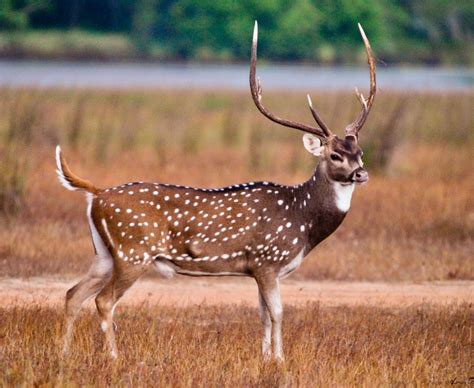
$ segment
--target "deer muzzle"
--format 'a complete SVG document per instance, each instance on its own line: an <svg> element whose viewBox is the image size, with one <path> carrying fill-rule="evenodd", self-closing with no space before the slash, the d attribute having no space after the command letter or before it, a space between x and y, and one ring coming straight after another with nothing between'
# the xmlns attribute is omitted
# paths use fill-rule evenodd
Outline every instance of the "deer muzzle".
<svg viewBox="0 0 474 388"><path fill-rule="evenodd" d="M351 181L355 183L363 183L367 182L369 178L368 173L364 168L360 167L359 167L352 172L351 177Z"/></svg>

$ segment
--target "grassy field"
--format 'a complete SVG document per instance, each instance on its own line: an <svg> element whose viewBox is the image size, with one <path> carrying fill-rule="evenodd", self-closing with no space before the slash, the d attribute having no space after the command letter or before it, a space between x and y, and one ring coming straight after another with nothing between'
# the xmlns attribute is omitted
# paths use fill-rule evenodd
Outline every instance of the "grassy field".
<svg viewBox="0 0 474 388"><path fill-rule="evenodd" d="M285 365L263 365L260 354L261 329L256 308L234 305L200 305L183 308L144 305L138 308L118 307L116 318L121 356L116 363L107 358L97 316L89 310L82 314L76 327L71 355L63 360L59 354L63 311L40 303L19 305L0 308L0 386L23 385L253 386L386 385L390 386L468 384L471 377L472 305L452 305L447 307L420 305L387 309L375 306L326 306L308 303L305 308L286 306L283 331L286 360ZM277 127L260 116L247 93L200 91L117 91L0 89L0 276L76 276L87 270L93 255L85 214L84 196L65 191L55 177L54 148L59 142L74 171L103 187L139 180L214 187L252 180L269 180L290 185L308 179L317 161L304 150L299 132ZM474 174L472 168L474 94L389 93L381 90L361 138L371 181L356 190L351 211L342 226L313 252L293 277L303 279L320 279L417 282L435 280L474 279L472 255L474 248ZM359 111L354 97L348 93L313 93L313 101L332 128L340 133ZM273 92L265 95L267 105L285 117L311 122L303 95Z"/></svg>
<svg viewBox="0 0 474 388"><path fill-rule="evenodd" d="M118 324L118 345L122 355L113 363L104 351L103 336L98 326L98 318L90 313L83 314L78 323L70 357L63 359L60 354L61 313L56 310L35 306L0 309L0 346L0 384L8 386L28 385L41 386L59 385L180 386L230 387L235 386L262 387L289 386L381 386L446 386L454 383L468 385L468 378L472 376L470 344L472 333L472 311L470 306L464 305L451 308L433 309L422 307L388 310L372 307L353 307L324 308L316 304L309 304L304 308L287 308L283 330L287 361L284 366L262 364L260 356L260 327L256 322L257 310L246 307L214 307L198 306L185 309L146 307L128 312L119 307L116 320Z"/></svg>
<svg viewBox="0 0 474 388"><path fill-rule="evenodd" d="M252 180L269 180L287 184L301 182L309 177L317 161L304 150L299 132L271 124L258 113L248 93L200 91L113 91L0 89L0 274L14 276L26 276L46 274L76 274L87 269L93 252L85 217L85 200L81 195L68 192L58 184L54 171L54 148L59 142L74 171L101 187L139 180L214 187ZM474 94L389 93L381 90L368 122L361 135L370 182L356 191L350 213L339 230L316 249L295 276L308 279L407 281L458 279L473 279L472 253L474 248L474 213L472 155ZM357 100L349 93L313 93L313 101L332 128L340 133L358 112ZM265 95L268 106L285 117L311 122L304 95L272 92Z"/></svg>

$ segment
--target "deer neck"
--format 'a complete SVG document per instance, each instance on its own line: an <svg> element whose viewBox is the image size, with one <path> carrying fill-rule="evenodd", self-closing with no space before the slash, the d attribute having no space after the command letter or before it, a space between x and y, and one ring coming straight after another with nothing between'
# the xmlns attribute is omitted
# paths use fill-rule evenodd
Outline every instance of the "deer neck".
<svg viewBox="0 0 474 388"><path fill-rule="evenodd" d="M354 188L354 184L346 185L342 185L329 179L325 171L325 167L324 162L320 162L317 166L314 173L310 179L298 187L297 194L300 203L302 203L300 217L305 220L305 224L308 225L308 252L337 229L344 219L350 207L351 199Z"/></svg>

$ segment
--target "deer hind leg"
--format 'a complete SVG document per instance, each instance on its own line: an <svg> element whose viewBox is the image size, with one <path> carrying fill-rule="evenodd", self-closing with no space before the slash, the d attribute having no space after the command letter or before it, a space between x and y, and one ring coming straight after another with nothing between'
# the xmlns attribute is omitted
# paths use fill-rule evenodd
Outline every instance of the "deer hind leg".
<svg viewBox="0 0 474 388"><path fill-rule="evenodd" d="M265 301L262 293L259 286L259 310L260 316L263 326L264 331L263 333L262 346L262 350L263 356L265 361L268 361L271 357L271 335L272 325L270 315Z"/></svg>
<svg viewBox="0 0 474 388"><path fill-rule="evenodd" d="M270 317L271 325L271 339L273 347L272 352L274 358L278 361L284 361L282 342L282 334L281 336L283 311L281 303L279 284L279 280L275 277L268 276L263 279L257 279L260 294L261 294L265 303Z"/></svg>
<svg viewBox="0 0 474 388"><path fill-rule="evenodd" d="M97 256L88 273L82 280L73 287L67 291L65 303L65 330L63 342L63 354L68 354L73 328L75 320L84 303L91 298L98 294L112 276L113 262L111 255L105 255L103 256Z"/></svg>
<svg viewBox="0 0 474 388"><path fill-rule="evenodd" d="M118 357L118 351L115 338L113 316L115 308L119 300L124 294L145 271L144 266L129 266L125 268L114 268L113 276L106 285L100 292L95 299L97 308L101 321L101 329L104 331L111 357L115 359Z"/></svg>

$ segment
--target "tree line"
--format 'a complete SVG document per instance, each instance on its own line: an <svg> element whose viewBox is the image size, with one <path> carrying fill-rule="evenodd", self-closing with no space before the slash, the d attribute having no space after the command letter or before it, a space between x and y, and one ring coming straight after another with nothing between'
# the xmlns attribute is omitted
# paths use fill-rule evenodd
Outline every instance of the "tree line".
<svg viewBox="0 0 474 388"><path fill-rule="evenodd" d="M362 61L363 55L356 22L361 22L380 59L387 62L454 63L473 64L473 36L474 2L461 0L211 0L0 0L0 27L3 31L48 30L83 30L100 33L119 33L128 36L138 55L148 56L155 50L161 50L167 57L180 60L201 59L237 61L248 59L253 22L258 19L260 27L259 52L262 57L279 61L302 61L326 63L341 63Z"/></svg>

